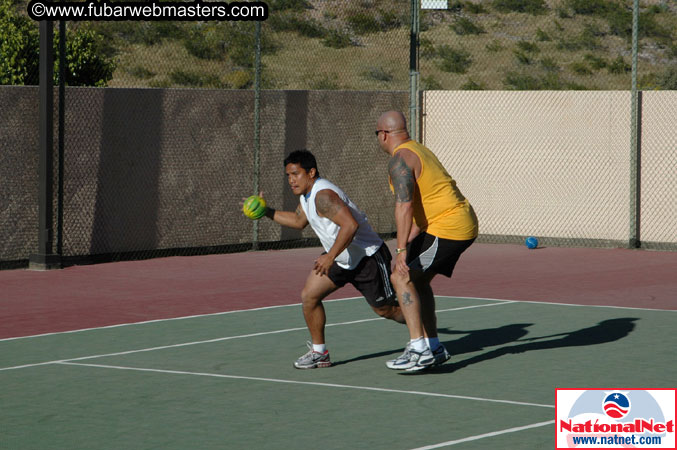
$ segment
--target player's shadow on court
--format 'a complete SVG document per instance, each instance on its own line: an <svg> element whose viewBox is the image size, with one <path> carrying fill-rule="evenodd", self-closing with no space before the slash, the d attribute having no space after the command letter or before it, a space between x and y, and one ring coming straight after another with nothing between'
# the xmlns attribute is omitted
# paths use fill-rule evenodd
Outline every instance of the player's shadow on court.
<svg viewBox="0 0 677 450"><path fill-rule="evenodd" d="M635 322L639 318L617 318L603 321L594 326L570 332L560 333L552 335L521 339L517 345L508 345L461 361L448 363L432 369L425 373L451 373L472 365L480 363L507 355L539 350L546 350L559 348L598 345L616 341L627 337L635 328ZM456 355L477 350L468 350L472 346L472 334L460 340L445 343L452 356L452 362ZM466 344L457 349L458 342L468 339L468 344ZM476 348L481 350L480 345L475 345Z"/></svg>
<svg viewBox="0 0 677 450"><path fill-rule="evenodd" d="M454 348L453 354L460 354L480 351L487 347L492 347L511 343L528 334L527 328L533 324L513 324L496 328L462 331L464 330L453 330L446 328L441 328L437 330L440 335L447 334L462 334L467 335L462 338L454 341L443 342L448 349ZM402 351L402 347L396 349L359 356L351 359L334 362L331 364L334 366L367 359L392 356L398 356Z"/></svg>
<svg viewBox="0 0 677 450"><path fill-rule="evenodd" d="M442 342L447 348L452 349L454 355L476 352L488 347L494 347L500 345L508 344L526 336L529 332L526 328L534 324L525 323L527 324L513 324L500 327L480 330L458 330L447 328L438 328L438 335L442 341L442 335L457 335L464 334L465 336L459 339L450 341Z"/></svg>

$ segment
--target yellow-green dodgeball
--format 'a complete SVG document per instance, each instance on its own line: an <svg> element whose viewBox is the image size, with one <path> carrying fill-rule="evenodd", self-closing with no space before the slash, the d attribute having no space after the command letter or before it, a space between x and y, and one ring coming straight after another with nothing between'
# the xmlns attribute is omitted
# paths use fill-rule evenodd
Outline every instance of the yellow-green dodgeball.
<svg viewBox="0 0 677 450"><path fill-rule="evenodd" d="M256 195L252 195L246 199L243 205L243 211L244 215L253 220L257 220L264 216L266 212L266 203L264 199Z"/></svg>

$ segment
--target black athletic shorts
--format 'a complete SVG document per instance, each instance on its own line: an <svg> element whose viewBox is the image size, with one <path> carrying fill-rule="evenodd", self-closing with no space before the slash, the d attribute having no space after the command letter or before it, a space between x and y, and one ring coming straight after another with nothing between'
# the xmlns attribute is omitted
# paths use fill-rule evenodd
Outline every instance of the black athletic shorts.
<svg viewBox="0 0 677 450"><path fill-rule="evenodd" d="M348 270L340 267L334 262L328 273L329 279L338 287L343 287L346 283L350 283L359 291L363 294L369 304L374 307L379 307L387 305L398 305L395 293L390 281L391 267L392 258L389 250L384 243L375 254L368 257L364 257L354 269Z"/></svg>
<svg viewBox="0 0 677 450"><path fill-rule="evenodd" d="M411 241L407 246L407 264L412 269L424 272L431 272L451 277L456 263L461 255L475 240L474 238L469 240L454 240L444 239L422 232Z"/></svg>

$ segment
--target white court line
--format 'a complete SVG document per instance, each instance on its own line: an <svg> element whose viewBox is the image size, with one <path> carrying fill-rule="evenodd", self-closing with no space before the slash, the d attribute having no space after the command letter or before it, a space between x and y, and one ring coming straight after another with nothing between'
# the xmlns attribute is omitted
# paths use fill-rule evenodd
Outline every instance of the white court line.
<svg viewBox="0 0 677 450"><path fill-rule="evenodd" d="M262 307L247 309L235 310L204 314L177 317L171 318L157 319L145 321L118 324L106 326L87 328L72 330L57 332L53 332L34 335L6 338L0 339L0 342L7 341L33 338L56 335L76 333L88 331L105 329L161 322L216 316L242 312L257 311L295 306L300 306L302 303L295 303L293 304L277 305ZM346 298L326 300L323 302L334 302L359 299L364 297L350 297Z"/></svg>
<svg viewBox="0 0 677 450"><path fill-rule="evenodd" d="M524 430L541 427L554 424L556 420L552 420L544 422L536 423L529 425L502 430L469 437L457 440L449 441L424 447L420 447L412 450L429 450L453 445L457 444L481 439Z"/></svg>
<svg viewBox="0 0 677 450"><path fill-rule="evenodd" d="M144 368L121 366L80 363L76 363L65 361L57 363L63 365L81 366L109 369L159 373L168 374L185 375L243 380L316 386L351 389L381 392L416 395L423 396L447 398L514 405L547 408L555 408L555 406L542 404L515 401L464 396L417 391L412 391L372 387L315 382L244 376L171 370Z"/></svg>
<svg viewBox="0 0 677 450"><path fill-rule="evenodd" d="M88 331L153 323L197 318L214 316L253 311L257 311L295 306L300 306L302 303L292 303L294 304L276 305L256 308L236 310L205 314L194 315L127 323L57 332L46 333L34 335L5 338L0 339L0 342L23 339L35 338L54 335L76 333ZM479 300L508 303L529 303L547 305L553 305L579 307L603 308L614 309L623 309L660 312L677 312L676 310L613 306L607 305L587 305L563 303L538 301L500 299L479 297L471 297L436 295L436 297L442 297L450 299L456 299ZM326 300L324 302L334 302L361 299L364 297L350 297L346 298Z"/></svg>
<svg viewBox="0 0 677 450"><path fill-rule="evenodd" d="M34 335L5 338L1 338L0 342L23 339L35 338L54 335L76 333L88 331L105 329L161 322L180 320L223 315L237 313L252 311L257 311L296 306L300 306L302 303L292 303L294 304L276 305L256 308L226 311L222 312L194 315L127 323L57 332L46 333ZM435 296L451 299L483 300L485 301L519 303L528 303L548 305L601 308L664 312L677 312L676 310L613 306L607 305L587 305L563 303L538 301L501 299L478 297L472 297L437 295ZM359 299L364 297L350 297L346 298L326 300L323 302L335 302Z"/></svg>
<svg viewBox="0 0 677 450"><path fill-rule="evenodd" d="M647 308L631 307L607 305L597 305L577 304L554 302L523 300L498 299L479 297L449 296L439 294L435 294L436 298L463 299L474 300L497 301L503 302L507 301L514 302L531 304L552 305L562 306L581 307L616 309L624 309L645 311L664 312L677 312L677 309L669 309Z"/></svg>
<svg viewBox="0 0 677 450"><path fill-rule="evenodd" d="M306 330L306 327L292 328L240 335L223 337L207 340L197 341L133 350L104 354L95 355L36 363L9 367L0 368L0 371L11 370L60 363L67 361L77 361L112 356L118 356L151 351L174 348L225 341L235 339L246 338L274 334ZM387 319L380 317L337 323L327 324L326 327L347 325ZM475 305L463 307L441 310L436 312L445 312L489 306L496 306L514 302L505 302L503 303L497 303L481 305Z"/></svg>
<svg viewBox="0 0 677 450"><path fill-rule="evenodd" d="M490 306L494 306L508 304L517 303L519 303L515 301L511 301L507 300L509 301L502 301L499 303L488 304L474 305L463 307L454 308L437 310L435 311L436 313L454 311L469 309L484 307Z"/></svg>

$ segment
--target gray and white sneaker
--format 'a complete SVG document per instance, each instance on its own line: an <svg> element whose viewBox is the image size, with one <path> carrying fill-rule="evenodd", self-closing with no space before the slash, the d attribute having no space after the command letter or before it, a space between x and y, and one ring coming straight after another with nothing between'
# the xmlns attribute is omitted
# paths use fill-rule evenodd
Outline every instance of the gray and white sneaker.
<svg viewBox="0 0 677 450"><path fill-rule="evenodd" d="M327 350L323 353L318 352L314 351L310 342L305 343L309 347L309 351L294 362L294 367L298 369L304 369L325 368L331 366L329 351Z"/></svg>
<svg viewBox="0 0 677 450"><path fill-rule="evenodd" d="M386 362L386 366L391 369L396 370L417 371L425 369L432 366L435 360L429 348L427 348L422 352L418 352L413 349L409 343L408 343L402 355L395 359Z"/></svg>
<svg viewBox="0 0 677 450"><path fill-rule="evenodd" d="M438 366L448 361L451 357L450 353L446 349L441 343L432 353L434 360L432 366Z"/></svg>
<svg viewBox="0 0 677 450"><path fill-rule="evenodd" d="M403 354L395 359L389 360L386 362L386 366L391 369L398 370L403 370L407 368L401 366L408 364L409 360L410 360L409 353L411 349L410 343L406 344Z"/></svg>

